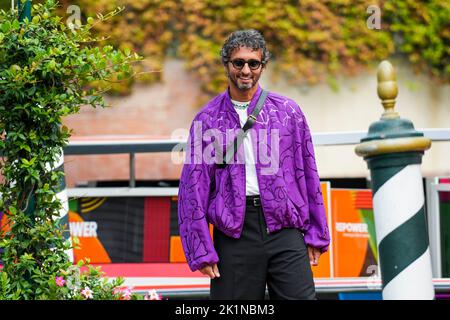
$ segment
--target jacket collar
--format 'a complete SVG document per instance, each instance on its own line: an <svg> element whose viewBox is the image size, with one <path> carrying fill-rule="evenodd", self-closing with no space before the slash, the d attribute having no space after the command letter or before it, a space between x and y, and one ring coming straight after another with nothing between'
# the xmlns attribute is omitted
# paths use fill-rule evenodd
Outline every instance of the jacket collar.
<svg viewBox="0 0 450 320"><path fill-rule="evenodd" d="M247 109L247 113L248 115L251 114L251 113L255 107L258 99L262 92L262 89L258 82L257 86L258 86L257 90L253 96L250 103L249 107ZM230 97L229 87L228 87L225 93L226 101L226 105L229 109L230 107L237 115L237 113L235 110L231 101L231 95Z"/></svg>

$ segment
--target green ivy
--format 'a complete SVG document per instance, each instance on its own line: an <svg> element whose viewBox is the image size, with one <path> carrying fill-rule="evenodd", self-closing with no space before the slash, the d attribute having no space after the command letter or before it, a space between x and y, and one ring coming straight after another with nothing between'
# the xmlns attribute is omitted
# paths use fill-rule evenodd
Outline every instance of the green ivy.
<svg viewBox="0 0 450 320"><path fill-rule="evenodd" d="M68 142L71 132L68 128L62 125L62 117L79 112L80 106L107 107L102 95L108 88L110 83L134 76L131 64L142 58L128 50L118 50L109 45L102 45L101 39L92 36L91 28L118 14L123 7L97 19L90 19L87 24L69 28L55 12L57 5L54 0L48 0L43 4L33 4L33 21L18 22L17 12L0 10L0 152L2 156L0 166L4 181L0 186L0 209L7 217L8 230L1 235L0 247L4 249L2 259L4 264L0 277L0 299L77 299L82 297L81 290L87 286L92 290L94 299L119 297L111 291L123 281L119 280L112 282L103 282L100 271L87 267L87 272L79 271L81 266L73 267L64 251L71 248L69 243L62 238L63 227L57 221L62 204L56 197L63 172L50 171L47 166L56 162L62 149ZM73 285L72 290L67 290L67 286L57 286L56 277L63 277L64 281Z"/></svg>
<svg viewBox="0 0 450 320"><path fill-rule="evenodd" d="M271 63L275 82L281 74L286 77L292 85L313 85L324 81L335 85L338 75L354 75L394 55L406 57L417 71L429 73L434 78L446 82L450 81L450 2L439 0L420 1L412 0L213 0L61 0L64 8L74 4L79 5L84 18L115 6L127 6L126 16L116 17L109 25L100 25L94 29L95 33L112 35L107 41L117 46L127 46L152 60L144 60L140 65L141 70L161 71L166 58L174 56L184 60L187 68L199 79L205 93L214 94L223 90L226 80L219 56L220 49L226 37L236 29L253 28L261 31L273 56ZM371 14L366 11L372 5L378 6L381 20L381 29L370 29L366 23ZM162 72L152 72L140 77L140 81L160 81ZM118 92L129 93L132 82L128 82L114 88Z"/></svg>
<svg viewBox="0 0 450 320"><path fill-rule="evenodd" d="M428 70L436 78L440 78L445 81L450 80L450 2L437 0L424 1L404 0L386 1L385 7L386 19L389 24L392 34L397 35L399 40L396 43L397 51L404 53L412 65L418 70Z"/></svg>

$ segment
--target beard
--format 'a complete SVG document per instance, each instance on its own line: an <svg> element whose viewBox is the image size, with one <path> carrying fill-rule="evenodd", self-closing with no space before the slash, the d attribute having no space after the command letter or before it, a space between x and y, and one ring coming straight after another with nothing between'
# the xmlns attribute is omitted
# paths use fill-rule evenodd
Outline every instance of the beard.
<svg viewBox="0 0 450 320"><path fill-rule="evenodd" d="M252 81L246 82L244 83L239 81L240 79L240 77L236 74L232 74L229 72L227 72L227 76L232 83L240 90L245 91L249 90L255 86L257 84L259 77L254 75L249 77L244 78L244 79L248 79Z"/></svg>

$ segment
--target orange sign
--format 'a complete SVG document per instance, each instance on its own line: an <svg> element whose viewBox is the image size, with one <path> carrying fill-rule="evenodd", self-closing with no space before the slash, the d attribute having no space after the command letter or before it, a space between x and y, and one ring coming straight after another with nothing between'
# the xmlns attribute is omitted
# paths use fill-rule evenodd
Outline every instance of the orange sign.
<svg viewBox="0 0 450 320"><path fill-rule="evenodd" d="M90 221L82 218L82 214L92 211L100 207L105 202L106 198L84 198L83 200L82 208L77 208L77 200L69 200L69 223L72 240L74 244L73 254L75 263L80 260L88 258L91 263L111 263L111 260L108 254L100 240L97 233L98 225L96 221ZM75 237L77 240L78 244L75 244Z"/></svg>
<svg viewBox="0 0 450 320"><path fill-rule="evenodd" d="M69 221L71 234L72 238L77 237L79 244L73 248L74 260L76 262L88 258L91 263L111 263L111 259L97 236L97 223L93 221L84 221L78 213L69 210Z"/></svg>
<svg viewBox="0 0 450 320"><path fill-rule="evenodd" d="M327 278L331 277L332 272L331 267L331 260L333 248L333 244L331 239L330 244L327 252L323 253L320 258L318 266L312 266L312 269L314 278ZM327 218L330 235L332 235L331 229L332 225L331 226L330 207L330 182L321 182L321 188L323 197L323 201Z"/></svg>
<svg viewBox="0 0 450 320"><path fill-rule="evenodd" d="M377 251L372 204L372 194L370 190L331 189L332 221L332 227L334 277L357 277L370 276L377 272Z"/></svg>

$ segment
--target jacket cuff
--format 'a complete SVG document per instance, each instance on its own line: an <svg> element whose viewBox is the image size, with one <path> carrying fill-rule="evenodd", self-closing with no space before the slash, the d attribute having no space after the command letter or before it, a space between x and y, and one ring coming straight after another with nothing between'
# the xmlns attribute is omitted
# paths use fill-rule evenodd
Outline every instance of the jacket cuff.
<svg viewBox="0 0 450 320"><path fill-rule="evenodd" d="M188 264L192 272L199 270L208 265L212 265L218 262L219 261L218 257L216 253L214 253L198 259L194 261L188 262Z"/></svg>
<svg viewBox="0 0 450 320"><path fill-rule="evenodd" d="M310 233L306 233L304 236L305 241L306 245L320 250L321 253L328 251L330 240L329 236L327 231L322 235L320 235L316 232Z"/></svg>

